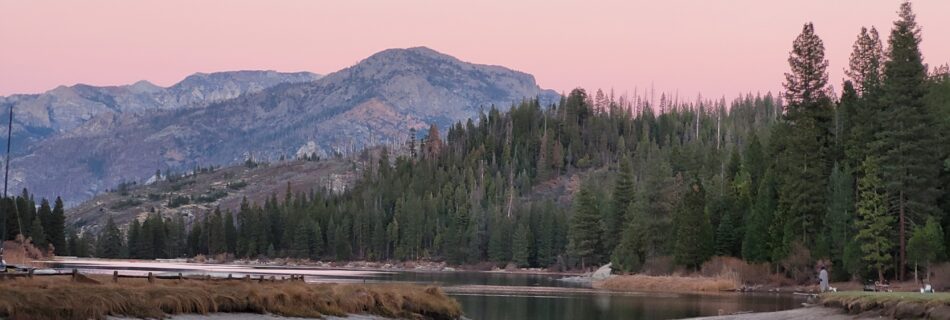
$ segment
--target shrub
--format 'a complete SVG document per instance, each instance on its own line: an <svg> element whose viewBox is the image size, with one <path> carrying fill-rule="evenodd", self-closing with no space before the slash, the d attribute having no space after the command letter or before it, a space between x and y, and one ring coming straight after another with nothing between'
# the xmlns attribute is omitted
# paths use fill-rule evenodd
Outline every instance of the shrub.
<svg viewBox="0 0 950 320"><path fill-rule="evenodd" d="M120 210L132 207L139 205L143 203L140 199L134 198L130 198L128 199L124 199L111 204L109 208L112 210Z"/></svg>
<svg viewBox="0 0 950 320"><path fill-rule="evenodd" d="M226 197L228 193L223 190L211 190L206 193L202 194L198 196L194 199L196 203L210 203L222 198Z"/></svg>

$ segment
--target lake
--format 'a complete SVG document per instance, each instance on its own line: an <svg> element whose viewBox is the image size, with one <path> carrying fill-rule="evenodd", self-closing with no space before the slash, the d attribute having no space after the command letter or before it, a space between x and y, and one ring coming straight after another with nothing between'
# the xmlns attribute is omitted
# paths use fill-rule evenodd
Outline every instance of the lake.
<svg viewBox="0 0 950 320"><path fill-rule="evenodd" d="M460 302L467 318L474 319L548 319L552 320L571 319L665 319L718 315L719 313L780 311L798 307L805 300L790 294L760 293L725 293L705 294L605 292L588 288L581 284L559 281L562 275L496 272L454 271L450 272L376 271L274 266L226 265L166 262L82 259L55 261L53 267L67 270L75 268L84 273L111 274L115 269L124 274L168 273L209 274L225 277L229 274L239 278L245 275L260 276L304 275L307 282L356 282L360 283L397 282L438 285Z"/></svg>

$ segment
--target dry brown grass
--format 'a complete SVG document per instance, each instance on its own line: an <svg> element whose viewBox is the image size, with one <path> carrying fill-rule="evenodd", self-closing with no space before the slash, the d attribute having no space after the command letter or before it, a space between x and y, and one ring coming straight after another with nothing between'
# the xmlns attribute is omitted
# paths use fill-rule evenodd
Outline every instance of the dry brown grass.
<svg viewBox="0 0 950 320"><path fill-rule="evenodd" d="M269 313L283 316L320 317L325 315L342 316L349 314L371 314L387 317L417 319L456 319L462 315L458 302L444 294L439 288L400 284L308 284L301 282L269 282L174 280L157 280L152 285L144 279L123 279L118 283L112 283L111 277L94 277L103 284L73 282L66 276L28 278L0 281L0 317L12 319L103 319L108 315L144 318L161 318L167 314L204 314L220 312Z"/></svg>
<svg viewBox="0 0 950 320"><path fill-rule="evenodd" d="M34 260L43 259L48 256L48 250L42 250L34 246L29 238L25 239L21 235L17 235L17 240L13 241L3 241L3 257L6 262L10 264L33 266L37 266L34 262Z"/></svg>
<svg viewBox="0 0 950 320"><path fill-rule="evenodd" d="M767 263L757 264L751 264L741 259L733 257L725 257L717 256L712 258L703 264L700 270L700 275L711 278L720 278L735 279L739 284L748 285L774 284L776 280L774 275L770 271L771 267Z"/></svg>
<svg viewBox="0 0 950 320"><path fill-rule="evenodd" d="M736 281L732 278L722 277L680 276L658 276L636 275L629 275L625 276L615 276L603 281L595 282L594 288L622 291L677 292L713 292L733 290L737 289Z"/></svg>

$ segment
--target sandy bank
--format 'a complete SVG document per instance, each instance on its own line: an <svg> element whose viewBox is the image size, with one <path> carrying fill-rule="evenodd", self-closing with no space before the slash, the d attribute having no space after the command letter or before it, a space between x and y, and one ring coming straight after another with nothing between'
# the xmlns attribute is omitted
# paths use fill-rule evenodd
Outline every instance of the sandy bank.
<svg viewBox="0 0 950 320"><path fill-rule="evenodd" d="M856 315L847 314L841 309L825 307L809 307L775 312L751 313L745 314L709 317L695 318L693 319L714 320L808 320L815 319L834 320L872 319L879 319L878 314Z"/></svg>

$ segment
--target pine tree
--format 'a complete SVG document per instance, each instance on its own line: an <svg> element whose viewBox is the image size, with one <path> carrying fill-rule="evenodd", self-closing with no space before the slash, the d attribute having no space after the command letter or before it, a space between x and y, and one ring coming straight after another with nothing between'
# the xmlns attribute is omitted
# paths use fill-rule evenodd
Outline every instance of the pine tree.
<svg viewBox="0 0 950 320"><path fill-rule="evenodd" d="M621 235L621 241L612 253L611 257L612 267L623 272L635 272L639 271L643 263L644 249L643 239L645 224L645 218L644 213L640 210L641 206L636 203L630 203L628 210L629 220Z"/></svg>
<svg viewBox="0 0 950 320"><path fill-rule="evenodd" d="M784 247L793 241L799 241L811 247L815 239L808 237L817 233L824 211L826 183L829 172L829 131L831 119L831 101L827 94L827 71L828 62L825 58L822 40L815 34L813 25L809 23L804 25L802 32L794 42L789 61L791 72L785 74L785 100L788 104L785 119L787 127L784 152L781 156L787 169L782 171L783 175L779 180L779 209L785 214L785 229L789 231L785 234Z"/></svg>
<svg viewBox="0 0 950 320"><path fill-rule="evenodd" d="M712 228L704 209L706 196L701 181L695 177L688 186L681 204L674 215L675 236L674 245L674 258L677 263L692 269L697 269L707 259L711 256L713 239Z"/></svg>
<svg viewBox="0 0 950 320"><path fill-rule="evenodd" d="M716 229L715 244L715 254L719 256L730 256L734 255L733 251L736 246L737 241L735 231L737 227L734 216L736 212L732 210L727 210Z"/></svg>
<svg viewBox="0 0 950 320"><path fill-rule="evenodd" d="M18 211L13 198L4 198L0 200L0 208L4 224L3 228L3 240L12 240L16 238L16 235L21 234L20 224L19 219L20 219Z"/></svg>
<svg viewBox="0 0 950 320"><path fill-rule="evenodd" d="M765 159L765 154L761 143L757 135L754 131L751 135L749 144L743 155L742 162L742 166L749 175L750 181L751 182L750 187L753 188L753 192L758 192L755 190L759 185L769 163Z"/></svg>
<svg viewBox="0 0 950 320"><path fill-rule="evenodd" d="M61 198L57 197L54 204L54 207L51 213L49 227L45 228L50 242L54 247L57 255L63 255L67 254L67 250L65 226L65 218L64 205Z"/></svg>
<svg viewBox="0 0 950 320"><path fill-rule="evenodd" d="M900 19L895 22L889 40L888 60L884 66L883 100L884 108L879 115L880 131L875 135L874 152L880 156L881 175L887 190L896 200L891 206L897 210L899 242L899 279L905 279L906 253L906 224L923 223L930 216L936 214L937 177L941 164L932 148L936 140L935 123L931 114L924 104L926 71L919 48L920 30L909 2L904 2L899 12Z"/></svg>
<svg viewBox="0 0 950 320"><path fill-rule="evenodd" d="M540 141L536 167L537 173L537 179L541 181L545 181L549 179L551 175L551 156L549 152L549 137L546 130L541 137Z"/></svg>
<svg viewBox="0 0 950 320"><path fill-rule="evenodd" d="M531 234L530 229L524 224L519 224L513 236L512 244L512 263L520 267L526 267L529 265Z"/></svg>
<svg viewBox="0 0 950 320"><path fill-rule="evenodd" d="M142 235L141 226L138 219L133 219L128 228L126 242L128 245L128 254L130 258L137 259L142 259L145 255L144 251L145 251L144 237Z"/></svg>
<svg viewBox="0 0 950 320"><path fill-rule="evenodd" d="M325 246L322 233L321 228L318 222L314 221L310 227L310 258L316 260L320 258L323 253L323 250Z"/></svg>
<svg viewBox="0 0 950 320"><path fill-rule="evenodd" d="M237 254L238 232L235 225L234 216L229 208L224 217L223 221L225 230L226 252L230 253Z"/></svg>
<svg viewBox="0 0 950 320"><path fill-rule="evenodd" d="M34 219L37 215L37 209L33 200L33 196L29 194L28 190L24 188L21 195L15 198L13 204L18 214L12 221L18 225L18 229L23 228L22 233L26 236L31 236L30 228ZM40 218L42 222L46 223L43 217Z"/></svg>
<svg viewBox="0 0 950 320"><path fill-rule="evenodd" d="M31 238L35 246L39 249L45 252L48 247L49 243L40 218L38 215L32 222L31 229Z"/></svg>
<svg viewBox="0 0 950 320"><path fill-rule="evenodd" d="M852 237L852 223L854 216L853 178L849 174L850 169L840 167L835 165L830 176L828 189L829 203L822 228L821 237L824 243L823 248L827 257L831 258L833 265L843 265L843 259L845 247ZM838 270L844 271L844 268L837 268L833 269L837 279L847 279L847 277Z"/></svg>
<svg viewBox="0 0 950 320"><path fill-rule="evenodd" d="M627 210L635 195L634 176L632 165L629 158L624 157L620 162L620 166L617 178L614 187L611 206L604 223L603 243L605 252L612 252L622 237L623 230L626 225L628 215Z"/></svg>
<svg viewBox="0 0 950 320"><path fill-rule="evenodd" d="M503 262L509 260L512 241L510 238L511 232L509 229L510 222L504 221L505 217L497 216L492 221L488 247L488 257L490 261L499 262Z"/></svg>
<svg viewBox="0 0 950 320"><path fill-rule="evenodd" d="M307 223L301 223L298 223L294 231L293 243L291 249L292 253L291 255L296 258L306 258L310 256L310 247L311 247L309 235L311 226Z"/></svg>
<svg viewBox="0 0 950 320"><path fill-rule="evenodd" d="M148 216L144 225L146 242L150 244L149 259L168 258L169 256L168 231L164 219L158 214L153 213Z"/></svg>
<svg viewBox="0 0 950 320"><path fill-rule="evenodd" d="M838 112L844 115L845 153L848 165L853 168L857 168L869 153L869 145L874 139L875 132L879 131L878 117L880 112L881 88L883 79L882 70L885 59L880 39L877 30L873 27L869 30L863 27L854 45L847 74L851 80L845 82Z"/></svg>
<svg viewBox="0 0 950 320"><path fill-rule="evenodd" d="M752 262L767 262L771 257L771 239L769 230L772 225L773 218L775 214L776 200L775 184L772 173L769 169L765 173L759 185L746 227L748 231L745 234L742 246L742 257L746 260Z"/></svg>
<svg viewBox="0 0 950 320"><path fill-rule="evenodd" d="M893 245L890 233L895 218L887 213L886 195L879 190L882 183L877 162L872 158L867 158L862 165L863 176L858 182L858 191L857 214L859 218L856 222L857 233L854 241L860 244L860 249L863 255L863 260L870 269L876 270L880 282L884 282L884 272L889 268L892 259L891 252Z"/></svg>
<svg viewBox="0 0 950 320"><path fill-rule="evenodd" d="M866 94L870 91L876 90L881 84L882 79L881 70L885 60L884 53L878 32L873 26L870 30L862 27L857 39L853 45L853 50L850 56L849 65L849 69L845 70L845 74L851 79L857 93L862 96Z"/></svg>
<svg viewBox="0 0 950 320"><path fill-rule="evenodd" d="M557 224L554 210L545 210L544 206L539 206L538 209L540 213L538 231L535 236L536 242L536 258L538 266L543 267L547 267L554 263L556 255L560 252L555 248L557 241Z"/></svg>
<svg viewBox="0 0 950 320"><path fill-rule="evenodd" d="M106 225L103 230L102 234L100 235L96 252L96 256L102 258L121 258L124 250L121 231L119 230L112 217L110 216L107 221Z"/></svg>
<svg viewBox="0 0 950 320"><path fill-rule="evenodd" d="M227 247L227 241L225 233L225 228L222 215L220 208L216 208L208 221L207 230L208 248L208 253L212 255L220 254L225 252Z"/></svg>
<svg viewBox="0 0 950 320"><path fill-rule="evenodd" d="M580 259L581 263L582 269L586 269L588 264L596 264L600 262L600 255L602 248L602 241L601 234L603 231L599 213L590 186L584 184L581 188L575 199L574 214L571 218L569 233L569 249L572 255Z"/></svg>
<svg viewBox="0 0 950 320"><path fill-rule="evenodd" d="M156 249L154 240L156 236L151 217L147 217L145 221L141 225L141 230L138 235L137 241L138 247L137 249L138 253L138 258L143 259L152 259L156 258ZM131 252L132 248L130 245L129 249Z"/></svg>
<svg viewBox="0 0 950 320"><path fill-rule="evenodd" d="M48 200L44 198L41 201L39 209L36 212L35 218L39 219L44 230L45 231L51 227L51 223L52 211ZM30 237L34 239L34 243L36 243L38 239L34 232L35 232L31 225L29 232ZM45 238L41 240L43 244L49 244L48 233L44 233ZM29 221L32 223L33 217L31 217Z"/></svg>
<svg viewBox="0 0 950 320"><path fill-rule="evenodd" d="M79 239L78 235L74 232L69 232L67 238L67 242L65 253L59 255L65 255L80 256L76 253L80 250L78 249L79 243Z"/></svg>

